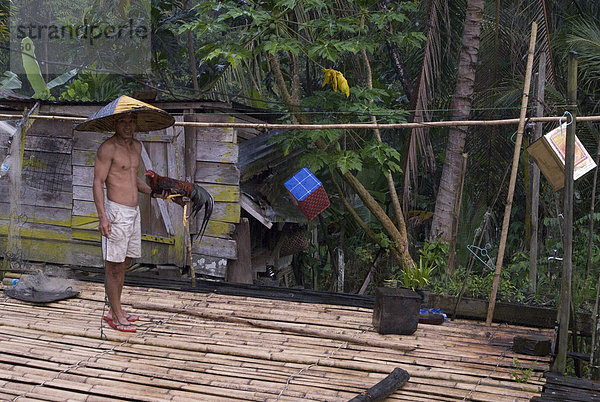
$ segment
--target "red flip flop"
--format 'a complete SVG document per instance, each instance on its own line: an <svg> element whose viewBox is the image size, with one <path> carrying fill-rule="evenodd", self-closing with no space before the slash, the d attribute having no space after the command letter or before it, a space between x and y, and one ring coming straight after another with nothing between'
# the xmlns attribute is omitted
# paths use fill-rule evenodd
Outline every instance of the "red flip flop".
<svg viewBox="0 0 600 402"><path fill-rule="evenodd" d="M127 316L127 320L130 322L135 322L139 320L140 319L139 316L131 315L133 314L128 314Z"/></svg>
<svg viewBox="0 0 600 402"><path fill-rule="evenodd" d="M127 321L131 323L134 322L138 321L140 318L139 316L131 315L133 314L128 314L127 317ZM107 317L109 316L105 316L103 317L105 321L108 321L110 318Z"/></svg>
<svg viewBox="0 0 600 402"><path fill-rule="evenodd" d="M137 331L136 327L132 325L128 325L120 324L117 320L116 324L112 319L107 318L109 317L104 316L103 318L108 324L110 326L114 329L118 331L125 332L130 332L132 333Z"/></svg>

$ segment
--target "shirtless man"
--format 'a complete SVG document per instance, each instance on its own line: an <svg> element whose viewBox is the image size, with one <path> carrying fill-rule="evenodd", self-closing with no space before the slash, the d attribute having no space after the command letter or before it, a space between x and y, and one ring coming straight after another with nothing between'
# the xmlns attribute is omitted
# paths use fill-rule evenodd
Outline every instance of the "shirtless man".
<svg viewBox="0 0 600 402"><path fill-rule="evenodd" d="M141 241L140 218L138 203L138 192L151 194L151 189L138 175L142 145L134 136L136 125L136 116L131 113L119 115L116 121L115 134L100 145L95 160L93 186L93 196L99 219L99 230L102 236L103 256L105 263L106 289L110 310L103 319L114 329L125 332L135 332L137 327L131 323L140 318L127 314L122 310L121 297L126 270L131 264L131 259L141 257ZM104 185L106 185L106 193L108 200L104 199Z"/></svg>

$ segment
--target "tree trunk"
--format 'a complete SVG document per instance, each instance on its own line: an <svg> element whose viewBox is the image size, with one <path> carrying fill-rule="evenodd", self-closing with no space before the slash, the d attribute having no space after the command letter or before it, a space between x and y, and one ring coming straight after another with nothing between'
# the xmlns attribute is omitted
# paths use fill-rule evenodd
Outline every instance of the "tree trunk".
<svg viewBox="0 0 600 402"><path fill-rule="evenodd" d="M475 66L478 60L478 54L480 41L481 23L483 14L484 0L468 0L465 24L462 41L462 48L460 54L456 87L453 105L454 112L451 120L467 120L470 114L475 78ZM456 200L455 194L460 178L460 170L467 131L463 127L450 128L444 165L435 207L431 233L431 239L450 239L451 234L453 213Z"/></svg>

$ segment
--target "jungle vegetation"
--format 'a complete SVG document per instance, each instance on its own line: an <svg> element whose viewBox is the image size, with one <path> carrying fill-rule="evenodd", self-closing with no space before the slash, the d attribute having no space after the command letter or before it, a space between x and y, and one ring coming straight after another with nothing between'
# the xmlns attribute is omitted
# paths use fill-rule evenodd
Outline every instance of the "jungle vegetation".
<svg viewBox="0 0 600 402"><path fill-rule="evenodd" d="M143 74L131 75L95 69L95 65L65 66L64 74L76 67L76 74L39 95L24 76L15 76L10 69L9 12L14 3L4 0L0 2L0 90L61 100L107 100L142 89L156 90L160 99L209 99L239 103L265 110L265 118L287 123L318 123L397 122L518 118L532 21L539 25L533 73L538 73L541 54L545 54L545 96L542 102L544 115L561 116L565 108L568 51L579 52L578 103L579 115L597 115L600 68L600 3L580 0L404 0L268 0L264 1L134 0L99 1L92 6L125 9L139 4L150 12L152 43L150 68ZM300 148L305 151L296 163L308 167L323 180L333 203L323 214L324 226L314 223L320 242L296 258L305 274L299 285L321 289L334 290L336 263L329 256L325 236L345 252L346 268L344 292L357 292L375 260L379 259L369 291L389 279L408 280L407 272L427 274L427 286L437 293L457 294L466 280L465 297L489 298L493 263L496 259L511 166L516 126L457 127L424 129L292 131L278 139L283 155ZM498 299L553 306L559 293L561 266L547 257L562 255L561 224L562 196L541 178L536 284L532 286L529 276L530 199L530 162L522 153ZM595 298L600 256L595 171L575 182L573 263L575 308L589 311ZM458 165L464 152L468 155L456 241L456 268L450 273L446 268L460 178ZM594 158L598 153L598 124L577 124L577 136ZM485 250L486 259L476 259L469 249ZM557 123L543 124L543 133L557 127ZM42 73L45 83L57 77Z"/></svg>

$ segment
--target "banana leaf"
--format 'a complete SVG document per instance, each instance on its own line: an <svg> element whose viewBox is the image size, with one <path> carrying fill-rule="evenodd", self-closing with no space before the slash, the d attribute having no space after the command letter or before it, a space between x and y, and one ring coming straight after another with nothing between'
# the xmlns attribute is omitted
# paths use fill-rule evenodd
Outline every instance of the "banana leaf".
<svg viewBox="0 0 600 402"><path fill-rule="evenodd" d="M4 74L4 78L0 82L0 89L7 90L20 89L22 85L22 84L18 76L18 75L11 71L5 71Z"/></svg>

